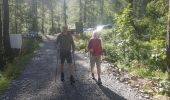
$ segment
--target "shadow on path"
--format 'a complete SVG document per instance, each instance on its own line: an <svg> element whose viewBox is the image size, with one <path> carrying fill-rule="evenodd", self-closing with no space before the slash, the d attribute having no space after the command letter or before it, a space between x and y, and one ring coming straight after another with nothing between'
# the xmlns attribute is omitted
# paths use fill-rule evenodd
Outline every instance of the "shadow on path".
<svg viewBox="0 0 170 100"><path fill-rule="evenodd" d="M107 97L111 100L128 100L124 98L114 92L108 88L102 85L98 85L99 87ZM98 84L97 81L97 79L94 79L96 83L97 84Z"/></svg>

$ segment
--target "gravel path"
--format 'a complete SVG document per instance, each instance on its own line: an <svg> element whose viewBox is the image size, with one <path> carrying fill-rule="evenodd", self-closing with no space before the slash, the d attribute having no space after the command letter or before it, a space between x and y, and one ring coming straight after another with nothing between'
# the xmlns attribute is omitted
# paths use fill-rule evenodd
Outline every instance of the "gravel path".
<svg viewBox="0 0 170 100"><path fill-rule="evenodd" d="M9 90L3 95L0 96L0 100L146 100L138 91L133 89L129 86L123 83L120 83L112 74L104 73L103 73L101 78L102 78L103 85L99 87L96 83L96 81L91 79L90 73L89 60L86 56L77 52L75 53L76 65L74 69L74 74L76 81L75 85L71 85L67 78L65 82L64 83L60 81L59 69L57 68L57 77L55 77L55 73L56 67L58 67L57 60L57 51L55 47L55 42L53 37L52 37L45 39L41 49L40 49L36 55L30 62L26 67L26 68L23 72L17 79L13 81L11 86ZM107 66L103 64L103 66L106 67L101 69L103 70L107 69ZM65 65L65 73L67 67Z"/></svg>

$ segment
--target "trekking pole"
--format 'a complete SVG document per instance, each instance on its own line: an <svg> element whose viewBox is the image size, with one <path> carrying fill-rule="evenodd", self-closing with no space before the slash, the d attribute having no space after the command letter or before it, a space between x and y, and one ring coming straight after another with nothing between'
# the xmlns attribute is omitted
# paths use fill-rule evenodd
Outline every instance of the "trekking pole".
<svg viewBox="0 0 170 100"><path fill-rule="evenodd" d="M72 53L73 56L74 66L75 73L76 73L76 68L75 59L75 55L76 54ZM77 74L75 74L75 75L76 75Z"/></svg>
<svg viewBox="0 0 170 100"><path fill-rule="evenodd" d="M59 50L57 46L57 63L55 73L55 81L56 83L57 73L57 68L58 64L59 60L58 62L59 58Z"/></svg>
<svg viewBox="0 0 170 100"><path fill-rule="evenodd" d="M74 53L71 54L73 55L74 66L75 68L75 60Z"/></svg>

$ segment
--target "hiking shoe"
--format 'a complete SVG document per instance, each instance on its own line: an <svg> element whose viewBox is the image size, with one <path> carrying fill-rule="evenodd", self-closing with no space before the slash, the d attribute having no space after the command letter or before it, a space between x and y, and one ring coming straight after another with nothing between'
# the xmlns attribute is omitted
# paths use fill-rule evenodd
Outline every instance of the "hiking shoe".
<svg viewBox="0 0 170 100"><path fill-rule="evenodd" d="M71 84L75 83L75 81L73 75L71 75L70 80Z"/></svg>
<svg viewBox="0 0 170 100"><path fill-rule="evenodd" d="M64 73L62 71L61 76L61 81L64 82Z"/></svg>
<svg viewBox="0 0 170 100"><path fill-rule="evenodd" d="M102 85L101 78L98 79L98 84L101 85Z"/></svg>
<svg viewBox="0 0 170 100"><path fill-rule="evenodd" d="M92 75L92 79L95 79L94 74L93 72Z"/></svg>

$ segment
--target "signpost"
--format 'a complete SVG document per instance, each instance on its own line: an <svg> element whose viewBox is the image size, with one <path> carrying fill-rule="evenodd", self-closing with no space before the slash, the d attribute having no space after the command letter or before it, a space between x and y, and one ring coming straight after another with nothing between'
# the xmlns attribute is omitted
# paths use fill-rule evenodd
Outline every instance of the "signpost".
<svg viewBox="0 0 170 100"><path fill-rule="evenodd" d="M22 47L22 38L21 34L10 34L10 40L11 48L17 49L21 49Z"/></svg>
<svg viewBox="0 0 170 100"><path fill-rule="evenodd" d="M83 32L83 23L81 22L77 22L75 23L76 29L76 33L78 33L82 34Z"/></svg>

